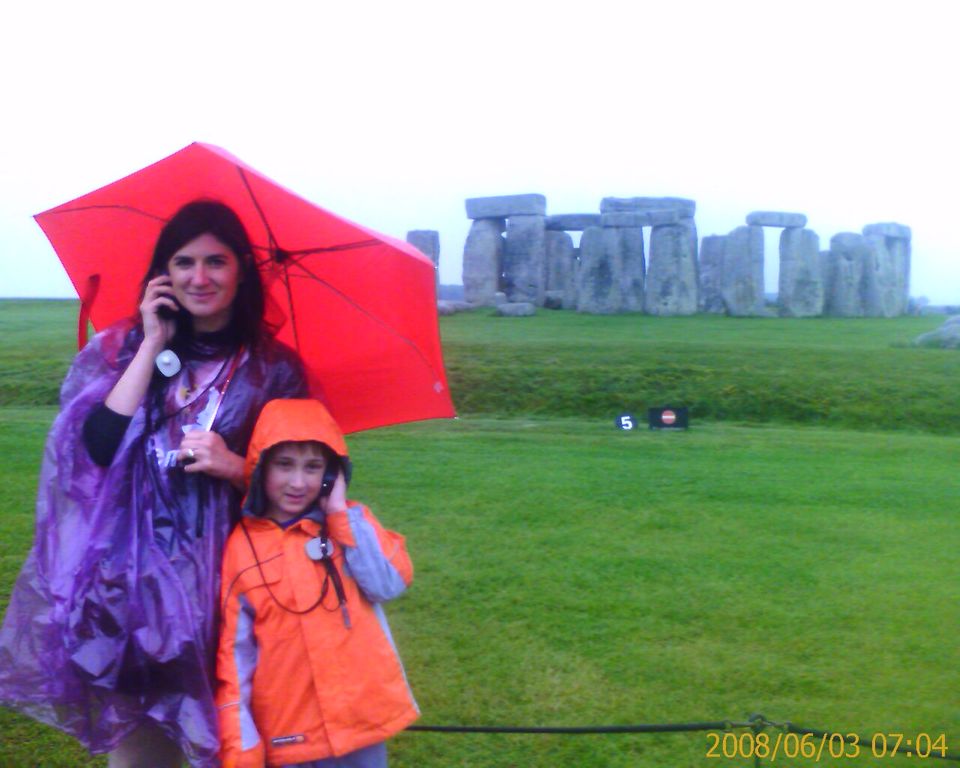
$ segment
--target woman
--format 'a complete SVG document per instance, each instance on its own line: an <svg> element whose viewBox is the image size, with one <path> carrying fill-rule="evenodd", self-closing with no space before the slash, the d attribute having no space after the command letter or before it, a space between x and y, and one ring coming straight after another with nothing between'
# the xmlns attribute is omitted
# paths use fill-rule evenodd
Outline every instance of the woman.
<svg viewBox="0 0 960 768"><path fill-rule="evenodd" d="M61 409L49 435L40 476L35 545L17 582L0 635L0 700L74 735L93 752L109 751L112 768L179 766L183 756L194 766L217 766L216 716L212 691L221 550L243 492L243 454L261 406L271 398L305 396L305 378L297 355L272 338L265 325L263 291L247 234L234 211L217 202L197 201L182 208L161 231L143 287L138 317L99 333L74 361L61 389Z"/></svg>

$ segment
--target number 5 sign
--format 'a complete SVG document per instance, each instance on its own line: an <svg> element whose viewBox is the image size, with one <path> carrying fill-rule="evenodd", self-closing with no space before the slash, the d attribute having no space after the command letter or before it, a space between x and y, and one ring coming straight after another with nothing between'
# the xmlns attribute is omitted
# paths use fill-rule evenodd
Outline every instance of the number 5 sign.
<svg viewBox="0 0 960 768"><path fill-rule="evenodd" d="M617 418L615 424L620 430L629 431L636 428L636 421L632 413L622 413Z"/></svg>

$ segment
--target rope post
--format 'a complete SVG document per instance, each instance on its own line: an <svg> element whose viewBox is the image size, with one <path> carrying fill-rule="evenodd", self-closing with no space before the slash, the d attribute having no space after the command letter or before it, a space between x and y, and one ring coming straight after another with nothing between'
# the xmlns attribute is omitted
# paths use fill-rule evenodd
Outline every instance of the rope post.
<svg viewBox="0 0 960 768"><path fill-rule="evenodd" d="M754 735L754 745L756 745L756 738L766 727L768 722L764 715L756 713L749 716L750 727ZM754 768L761 768L762 764L761 758L757 754L756 747L753 751Z"/></svg>

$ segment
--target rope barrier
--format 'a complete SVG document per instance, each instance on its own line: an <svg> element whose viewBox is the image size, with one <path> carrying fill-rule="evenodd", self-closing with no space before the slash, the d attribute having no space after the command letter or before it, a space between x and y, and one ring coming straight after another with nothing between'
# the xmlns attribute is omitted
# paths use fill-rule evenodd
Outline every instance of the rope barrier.
<svg viewBox="0 0 960 768"><path fill-rule="evenodd" d="M787 721L779 722L770 720L761 714L752 714L747 721L730 720L678 723L559 727L505 726L411 725L406 730L416 732L475 734L604 735L651 733L673 733L707 731L720 731L727 732L737 729L751 729L756 735L769 728L802 736L810 735L824 742L840 737L846 745L854 745L868 749L862 756L866 758L875 757L875 739L881 734L877 732L871 740L851 733L842 735L838 732L804 727ZM916 749L910 750L899 743L887 753L887 742L884 740L884 757L903 756L917 756ZM935 759L960 763L960 754L941 754L938 749L934 749L923 755L921 759ZM755 755L755 765L761 765L761 758ZM889 735L903 735L888 730ZM822 756L818 752L817 761Z"/></svg>

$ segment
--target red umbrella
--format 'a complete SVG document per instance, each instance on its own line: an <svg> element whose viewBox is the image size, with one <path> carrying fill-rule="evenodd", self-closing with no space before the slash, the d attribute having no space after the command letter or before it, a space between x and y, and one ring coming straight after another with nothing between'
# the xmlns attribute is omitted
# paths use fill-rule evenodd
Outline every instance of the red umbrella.
<svg viewBox="0 0 960 768"><path fill-rule="evenodd" d="M107 186L35 216L58 255L81 299L81 346L84 342L87 317L98 330L137 311L139 286L161 228L184 203L197 198L217 199L234 209L249 230L269 303L286 317L277 337L297 349L306 366L313 395L325 401L345 432L410 421L455 415L446 382L437 321L434 265L410 244L371 231L310 203L215 146L195 142L172 155Z"/></svg>

